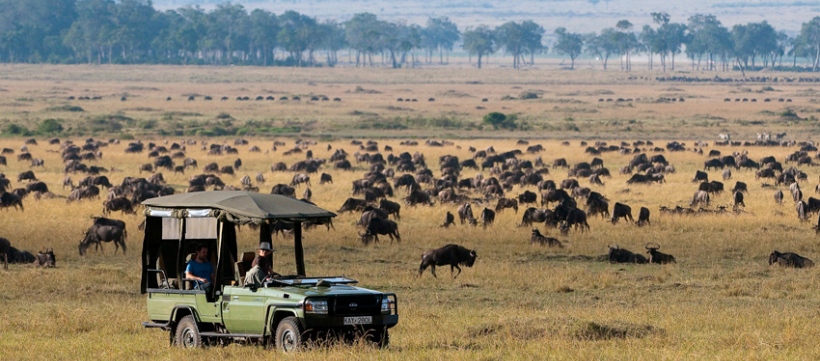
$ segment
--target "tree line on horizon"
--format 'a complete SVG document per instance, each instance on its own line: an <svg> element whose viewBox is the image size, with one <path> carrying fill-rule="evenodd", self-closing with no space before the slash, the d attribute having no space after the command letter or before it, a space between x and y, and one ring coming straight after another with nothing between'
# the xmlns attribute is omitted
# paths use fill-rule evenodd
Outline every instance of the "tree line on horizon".
<svg viewBox="0 0 820 361"><path fill-rule="evenodd" d="M585 54L598 60L608 70L610 59L618 58L621 71L632 70L632 56L646 53L651 70L658 64L663 71L675 68L676 56L683 54L693 69L725 71L773 67L817 71L820 64L820 15L801 25L801 32L794 37L775 29L765 21L725 27L714 15L693 15L684 23L674 23L668 13L651 13L653 23L638 30L626 19L595 33L573 33L562 27L555 28L551 49L544 43L545 28L532 20L510 21L496 27L482 25L461 29L447 17L429 18L425 26L380 20L373 13L358 13L346 22L324 21L293 11L286 11L280 15L261 9L247 11L242 5L225 3L210 11L188 6L173 10L157 11L150 0L0 0L0 63L176 64L282 66L333 66L339 63L339 52L347 50L349 63L361 66L411 67L423 63L446 64L451 51L459 45L480 69L484 59L497 52L512 56L514 68L535 64L535 56L549 51L568 58L573 69L577 58Z"/></svg>

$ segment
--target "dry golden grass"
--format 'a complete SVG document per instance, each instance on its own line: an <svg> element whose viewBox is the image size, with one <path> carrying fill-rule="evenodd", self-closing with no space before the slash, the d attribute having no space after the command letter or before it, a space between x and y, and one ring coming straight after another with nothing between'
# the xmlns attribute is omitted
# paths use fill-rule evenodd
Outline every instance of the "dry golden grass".
<svg viewBox="0 0 820 361"><path fill-rule="evenodd" d="M358 215L340 214L334 222L336 230L312 229L305 233L307 272L313 275L343 274L360 280L362 286L398 294L400 322L392 331L392 346L383 352L364 346L337 346L312 350L293 359L483 360L508 359L816 359L820 354L813 337L820 329L816 322L819 280L817 269L795 270L768 267L767 258L771 250L793 251L818 261L820 252L811 224L798 222L791 202L779 207L772 199L773 189L763 188L750 171L736 171L727 189L738 179L750 185L745 214L689 217L662 216L657 206L686 205L697 185L688 181L707 157L690 152L664 154L678 170L665 184L649 186L625 185L627 177L616 173L632 156L607 153L601 156L614 176L593 189L636 210L643 205L652 211L652 226L640 228L622 222L615 225L599 218L590 219L591 232L561 236L554 230L540 230L567 242L563 250L529 246L530 227L517 227L522 212L503 211L491 227L438 228L447 210L455 213L456 205L403 207L399 225L403 242L362 246L356 236ZM143 329L139 323L146 320L145 296L139 294L140 216L114 214L128 223L128 255L113 255L113 245L106 245L105 252L79 257L76 246L92 215L101 214L101 200L68 203L62 198L35 200L27 197L24 211L0 210L0 234L18 248L35 252L43 247L54 247L58 269L39 269L26 265L11 265L0 280L0 336L4 341L3 359L172 359L281 357L261 348L239 345L188 352L169 347L167 333ZM432 114L447 108L448 98L437 95L435 103L426 103L427 96L452 89L476 95L463 82L485 74L468 69L456 85L457 75L426 69L421 75L438 80L430 85L409 73L351 69L287 70L292 73L315 74L317 86L296 83L297 76L278 69L149 69L140 77L120 69L54 67L59 76L45 80L49 71L34 73L31 67L9 67L9 79L2 84L8 102L23 94L40 94L25 108L34 113L45 108L51 87L67 88L50 97L54 103L84 90L108 96L88 113L105 114L139 106L161 107L165 111L229 112L251 116L279 109L271 104L256 110L254 103L185 101L164 102L166 94L179 98L183 93L235 94L276 88L288 93L308 93L310 88L345 99L339 106L351 109L396 105L394 98L409 88ZM732 109L724 111L718 89L696 85L674 85L690 94L698 93L713 103L658 104L605 109L610 118L638 117L640 110L657 112L659 133L680 131L689 136L723 131L721 127L687 128L659 125L679 108L682 119L700 113L751 111L732 103ZM572 85L570 77L553 85L533 85L520 72L486 74L480 89L499 98L517 86L527 89L541 87L553 94L604 89L636 97L671 85L620 85L616 78ZM391 144L395 153L421 151L438 175L437 158L445 153L468 159L467 146L513 150L516 137L561 138L561 134L535 132L485 135L500 139L456 139L455 146L440 148L399 146L398 139L379 139L380 148ZM453 281L446 267L438 269L438 280L426 272L420 279L415 276L422 251L454 242L478 250L478 262ZM269 165L280 160L290 165L303 157L281 155L293 142L273 153L247 153L252 144L270 150L273 138L250 138L250 146L238 146L244 166L236 176L222 179L235 186L242 175L263 172L268 181L261 189L265 193L276 183L289 183L293 173L270 173ZM594 260L612 243L639 252L651 240L678 259L676 265L615 265ZM322 207L335 211L350 194L351 182L367 170L362 164L353 172L325 171L333 175L335 184L312 186L315 201ZM125 155L122 144L103 148L104 158L94 164L123 170L107 174L113 184L137 173L138 165L151 161L143 154ZM45 159L46 168L33 170L59 197L69 194L59 186L64 175L57 150L38 136L39 146L30 146L33 156ZM571 164L592 159L574 139L568 147L555 140L531 139L531 144L542 143L545 162L564 156ZM275 238L277 272L294 270L290 239ZM753 160L772 154L781 160L795 148L722 147L723 154L746 148ZM316 157L328 157L327 143L352 153L358 149L346 140L330 139L312 148ZM227 166L236 156L208 156L195 145L187 153L202 165L214 161ZM555 104L517 101L503 104L529 115ZM617 134L607 140L651 139L663 146L659 136L620 133L612 127L598 135ZM10 157L9 165L0 167L17 188L16 175L30 167ZM815 167L803 167L810 180L802 185L806 196L811 195L819 173ZM255 236L244 227L239 234L239 249L253 249ZM356 86L383 91L377 99L343 92ZM182 191L189 175L164 174L170 185ZM328 107L317 110L317 118L331 120L346 111ZM3 103L2 116L17 121L22 109ZM277 85L263 84L255 72L277 74L282 78ZM137 95L124 104L118 99L106 99L128 87ZM0 138L0 147L19 149L24 139ZM598 108L597 95L572 95L587 99L582 108ZM476 106L459 97L452 106L465 112ZM734 134L751 134L758 129L726 126ZM144 136L143 140L178 141L186 137ZM281 112L297 116L301 105L282 106ZM728 191L714 200L716 206L731 203ZM557 182L567 177L562 169L549 169ZM514 196L532 187L516 188L507 196ZM802 139L806 136L789 130L789 138ZM207 75L214 81L191 84ZM809 107L808 99L794 98L802 106ZM383 134L392 138L404 137L402 132ZM233 144L233 138L207 141Z"/></svg>

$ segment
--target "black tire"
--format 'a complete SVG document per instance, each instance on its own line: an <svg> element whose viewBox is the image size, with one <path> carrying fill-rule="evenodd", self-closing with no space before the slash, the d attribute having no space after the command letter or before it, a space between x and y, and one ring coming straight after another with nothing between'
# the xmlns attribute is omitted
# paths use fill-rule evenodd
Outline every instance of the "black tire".
<svg viewBox="0 0 820 361"><path fill-rule="evenodd" d="M304 345L303 334L303 330L296 317L291 317L283 318L278 324L275 337L275 347L283 352L297 352L302 350Z"/></svg>
<svg viewBox="0 0 820 361"><path fill-rule="evenodd" d="M203 346L202 339L195 320L191 314L182 318L177 325L176 329L174 342L176 346L183 348L199 348Z"/></svg>
<svg viewBox="0 0 820 361"><path fill-rule="evenodd" d="M377 329L369 329L366 335L366 340L371 342L377 347L381 349L389 347L390 338L389 337L389 330L386 328L381 328Z"/></svg>

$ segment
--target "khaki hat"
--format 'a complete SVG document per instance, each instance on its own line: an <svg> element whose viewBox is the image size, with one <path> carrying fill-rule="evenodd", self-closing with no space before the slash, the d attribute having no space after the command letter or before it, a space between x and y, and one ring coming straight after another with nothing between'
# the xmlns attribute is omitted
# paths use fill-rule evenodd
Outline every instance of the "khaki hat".
<svg viewBox="0 0 820 361"><path fill-rule="evenodd" d="M264 250L273 252L273 250L270 242L261 242L258 248L256 249L260 250Z"/></svg>

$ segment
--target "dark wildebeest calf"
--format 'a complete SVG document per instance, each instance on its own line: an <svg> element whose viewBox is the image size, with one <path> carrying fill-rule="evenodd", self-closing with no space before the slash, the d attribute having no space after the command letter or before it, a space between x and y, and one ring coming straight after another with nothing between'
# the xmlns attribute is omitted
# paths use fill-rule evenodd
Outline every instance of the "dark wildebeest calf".
<svg viewBox="0 0 820 361"><path fill-rule="evenodd" d="M458 273L453 276L454 280L462 272L460 265L472 267L476 259L477 255L475 250L470 250L462 246L453 244L449 244L443 247L425 252L422 257L418 275L420 277L426 268L430 266L432 275L437 278L435 271L435 266L451 265L451 275L454 269L458 269Z"/></svg>
<svg viewBox="0 0 820 361"><path fill-rule="evenodd" d="M769 265L777 264L781 266L797 268L804 268L813 267L814 263L809 259L790 252L781 253L775 250L770 254L769 261Z"/></svg>
<svg viewBox="0 0 820 361"><path fill-rule="evenodd" d="M53 268L56 267L56 259L53 252L53 249L49 248L48 249L38 252L36 259L37 267Z"/></svg>

